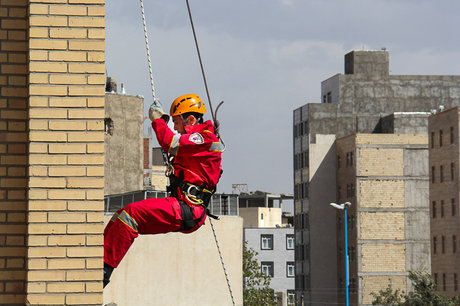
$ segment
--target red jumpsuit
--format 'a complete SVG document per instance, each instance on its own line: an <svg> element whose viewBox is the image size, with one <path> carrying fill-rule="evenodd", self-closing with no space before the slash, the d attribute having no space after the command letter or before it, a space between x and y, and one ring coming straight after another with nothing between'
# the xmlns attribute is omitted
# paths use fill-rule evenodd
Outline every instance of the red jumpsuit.
<svg viewBox="0 0 460 306"><path fill-rule="evenodd" d="M136 237L140 234L157 234L178 231L185 233L195 232L205 222L205 207L189 203L181 190L177 189L177 196L159 199L152 198L130 204L116 212L106 227L104 233L104 262L114 268L118 266ZM162 118L152 121L152 126L156 134L159 143L165 152L175 155L173 164L175 176L180 177L185 181L194 185L204 187L208 190L215 190L218 181L221 173L221 154L222 146L215 134L211 120L201 124L185 127L186 134L178 135L174 134ZM182 212L185 208L190 210L196 222L192 228L184 228ZM182 201L189 205L180 205L179 201Z"/></svg>

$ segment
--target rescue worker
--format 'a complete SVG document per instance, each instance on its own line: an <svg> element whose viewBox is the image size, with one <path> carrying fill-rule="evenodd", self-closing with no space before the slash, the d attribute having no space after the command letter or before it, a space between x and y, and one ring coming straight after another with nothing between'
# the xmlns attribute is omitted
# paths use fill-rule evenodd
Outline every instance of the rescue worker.
<svg viewBox="0 0 460 306"><path fill-rule="evenodd" d="M119 264L137 236L141 234L158 234L172 232L190 233L195 231L206 221L207 207L221 174L221 156L222 146L214 132L212 121L203 122L203 116L206 111L204 104L198 95L190 94L178 97L171 105L170 114L174 123L174 128L180 135L175 134L167 125L169 117L160 106L153 104L149 110L149 116L158 141L163 150L174 157L171 163L173 172L169 177L170 184L167 189L170 193L170 197L164 198L152 198L132 203L117 211L107 225L104 232L104 287L108 284L112 272Z"/></svg>

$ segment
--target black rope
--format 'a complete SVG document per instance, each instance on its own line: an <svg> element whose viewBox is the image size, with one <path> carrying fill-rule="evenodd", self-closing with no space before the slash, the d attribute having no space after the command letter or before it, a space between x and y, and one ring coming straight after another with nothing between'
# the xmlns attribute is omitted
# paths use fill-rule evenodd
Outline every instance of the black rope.
<svg viewBox="0 0 460 306"><path fill-rule="evenodd" d="M208 100L211 114L213 121L215 129L216 134L219 139L223 144L223 142L219 135L219 123L216 118L216 114L213 110L212 105L206 78L201 56L197 38L192 16L190 6L188 0L186 0L187 7L190 21L195 43L196 48L199 60L201 71L203 79ZM212 221L209 219L217 248L220 258L223 269L226 279L233 306L235 303L233 295L225 266L219 245ZM216 113L221 105L222 105L223 101L217 106Z"/></svg>

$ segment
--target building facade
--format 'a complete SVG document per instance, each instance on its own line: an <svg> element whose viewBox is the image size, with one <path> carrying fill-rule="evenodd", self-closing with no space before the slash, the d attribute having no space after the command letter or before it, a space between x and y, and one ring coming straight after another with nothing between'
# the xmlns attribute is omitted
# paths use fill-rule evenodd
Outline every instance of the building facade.
<svg viewBox="0 0 460 306"><path fill-rule="evenodd" d="M276 228L266 227L244 227L243 231L244 235L243 238L246 243L248 248L251 248L258 253L257 258L263 272L271 276L270 286L276 294L281 292L280 296L286 297L286 301L281 305L294 305L295 285L294 240L294 227L280 227Z"/></svg>
<svg viewBox="0 0 460 306"><path fill-rule="evenodd" d="M0 229L0 305L93 305L102 304L104 163L105 12L103 0L55 1L37 1L16 0L0 2L0 9L2 13L0 55L2 66L0 73Z"/></svg>
<svg viewBox="0 0 460 306"><path fill-rule="evenodd" d="M292 222L293 218L289 214L283 213L283 200L292 200L293 196L284 194L273 194L265 192L258 191L254 192L245 192L240 194L238 200L239 214L243 219L243 240L247 245L258 253L257 260L263 272L271 276L271 281L270 286L274 291L277 297L279 305L294 305L295 297L295 275L294 252L295 243L294 240L294 230Z"/></svg>
<svg viewBox="0 0 460 306"><path fill-rule="evenodd" d="M329 203L336 201L336 160L335 139L357 133L394 133L398 130L412 130L423 122L425 133L427 124L427 112L442 105L449 108L460 104L460 76L409 75L390 75L389 70L389 53L385 51L354 51L345 55L345 74L338 74L322 82L321 87L322 103L310 103L295 109L293 113L294 205L296 241L296 293L299 303L315 305L314 301L321 303L336 303L338 299L336 290L329 290L337 287L337 252L336 221L335 215L331 214ZM399 112L412 112L414 119L399 120ZM394 117L388 124L389 116Z"/></svg>
<svg viewBox="0 0 460 306"><path fill-rule="evenodd" d="M458 247L458 240L460 236L459 200L459 121L460 109L457 107L429 116L429 156L430 178L430 210L431 220L430 225L431 249L432 263L431 261L432 275L436 283L439 293L452 297L459 294L460 262L460 251Z"/></svg>
<svg viewBox="0 0 460 306"><path fill-rule="evenodd" d="M105 120L105 176L106 178L104 188L105 195L120 194L136 191L144 189L144 141L143 134L144 112L144 99L138 96L119 94L111 91L106 93Z"/></svg>
<svg viewBox="0 0 460 306"><path fill-rule="evenodd" d="M337 211L336 218L338 259L337 260L338 274L338 289L339 303L345 303L345 252L348 253L350 305L372 305L372 292L377 293L391 285L394 290L398 289L407 293L411 289L407 271L430 271L429 203L428 160L428 138L426 134L354 134L337 140L336 145L337 188L336 195L337 203L350 202L347 219L348 249L343 248L345 244L344 227L345 223L343 211ZM331 208L333 215L335 210Z"/></svg>

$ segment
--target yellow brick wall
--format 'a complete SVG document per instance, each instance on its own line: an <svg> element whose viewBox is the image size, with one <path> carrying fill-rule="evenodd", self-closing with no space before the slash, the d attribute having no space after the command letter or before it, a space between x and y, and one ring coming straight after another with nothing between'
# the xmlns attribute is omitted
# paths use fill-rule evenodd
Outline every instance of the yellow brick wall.
<svg viewBox="0 0 460 306"><path fill-rule="evenodd" d="M360 231L361 237L358 239L386 239L401 240L405 239L405 220L403 212L360 212Z"/></svg>
<svg viewBox="0 0 460 306"><path fill-rule="evenodd" d="M358 175L363 176L402 176L404 168L403 157L403 149L377 148L361 148L359 151L359 158L360 164L359 171Z"/></svg>
<svg viewBox="0 0 460 306"><path fill-rule="evenodd" d="M26 211L27 207L26 192L28 184L27 177L27 127L27 96L28 92L27 85L27 53L28 49L27 36L27 0L22 0L0 1L0 134L0 304L7 305L25 305L26 265Z"/></svg>
<svg viewBox="0 0 460 306"><path fill-rule="evenodd" d="M402 208L405 206L404 191L404 180L362 180L359 182L360 186L360 207L367 208Z"/></svg>
<svg viewBox="0 0 460 306"><path fill-rule="evenodd" d="M364 244L361 249L361 253L362 259L361 258L362 268L362 272L405 272L405 244Z"/></svg>
<svg viewBox="0 0 460 306"><path fill-rule="evenodd" d="M373 297L371 294L372 292L377 293L381 290L385 290L391 284L392 289L395 290L399 289L400 290L406 292L406 276L364 276L362 279L362 304L372 304Z"/></svg>
<svg viewBox="0 0 460 306"><path fill-rule="evenodd" d="M29 8L30 18L29 64L30 78L29 90L30 98L29 190L27 286L27 300L33 305L45 304L66 305L102 305L103 228L104 144L104 104L105 98L104 71L105 31L104 0L30 0Z"/></svg>
<svg viewBox="0 0 460 306"><path fill-rule="evenodd" d="M356 143L361 144L386 145L385 144L397 145L396 144L400 145L411 144L426 144L428 140L426 134L356 134Z"/></svg>

